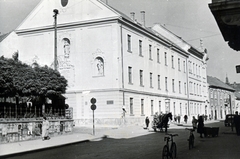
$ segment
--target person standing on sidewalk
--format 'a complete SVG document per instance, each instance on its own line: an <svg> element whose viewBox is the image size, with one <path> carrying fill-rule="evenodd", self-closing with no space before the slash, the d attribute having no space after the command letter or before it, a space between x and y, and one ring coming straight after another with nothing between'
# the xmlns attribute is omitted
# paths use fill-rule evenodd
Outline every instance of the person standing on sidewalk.
<svg viewBox="0 0 240 159"><path fill-rule="evenodd" d="M196 120L195 116L191 117L193 118L192 121L192 125L194 130L197 129L197 118Z"/></svg>
<svg viewBox="0 0 240 159"><path fill-rule="evenodd" d="M197 133L201 133L200 134L201 139L203 136L202 135L204 132L204 121L202 116L199 116L199 118L197 122L198 122Z"/></svg>
<svg viewBox="0 0 240 159"><path fill-rule="evenodd" d="M43 117L42 130L42 140L45 141L43 140L48 139L49 141L50 137L48 136L49 134L49 122L46 117Z"/></svg>
<svg viewBox="0 0 240 159"><path fill-rule="evenodd" d="M188 116L186 114L184 117L184 121L187 125Z"/></svg>
<svg viewBox="0 0 240 159"><path fill-rule="evenodd" d="M238 111L235 112L234 121L236 132L237 135L240 136L240 116L238 115Z"/></svg>
<svg viewBox="0 0 240 159"><path fill-rule="evenodd" d="M149 122L150 122L148 116L147 116L145 120L146 127L148 130Z"/></svg>

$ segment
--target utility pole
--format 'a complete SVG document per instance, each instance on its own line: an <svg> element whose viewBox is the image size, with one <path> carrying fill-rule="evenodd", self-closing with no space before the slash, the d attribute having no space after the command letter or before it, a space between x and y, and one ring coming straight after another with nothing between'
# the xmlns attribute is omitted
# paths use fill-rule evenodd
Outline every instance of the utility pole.
<svg viewBox="0 0 240 159"><path fill-rule="evenodd" d="M59 13L60 12L56 9L53 10L54 14L53 16L54 18L54 69L57 70L57 16Z"/></svg>

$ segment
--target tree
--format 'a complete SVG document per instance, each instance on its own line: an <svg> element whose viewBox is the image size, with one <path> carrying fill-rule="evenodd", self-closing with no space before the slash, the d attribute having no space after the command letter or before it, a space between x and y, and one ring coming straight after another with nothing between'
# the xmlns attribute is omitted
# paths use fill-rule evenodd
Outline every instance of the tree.
<svg viewBox="0 0 240 159"><path fill-rule="evenodd" d="M47 66L41 67L37 64L33 65L36 67L32 67L18 60L9 59L2 57L0 59L0 96L4 97L23 96L28 96L32 95L37 96L46 96L44 97L58 96L66 92L67 82L67 80L62 76L61 76L59 72L52 69Z"/></svg>

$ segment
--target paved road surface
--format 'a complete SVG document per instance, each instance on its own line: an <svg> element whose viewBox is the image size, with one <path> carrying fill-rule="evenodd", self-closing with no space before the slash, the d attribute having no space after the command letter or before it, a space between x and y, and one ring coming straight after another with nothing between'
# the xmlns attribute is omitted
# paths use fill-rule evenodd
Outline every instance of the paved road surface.
<svg viewBox="0 0 240 159"><path fill-rule="evenodd" d="M18 159L22 158L27 159L40 159L44 158L53 159L110 159L152 159L161 158L162 149L164 144L163 138L166 134L158 132L156 134L152 131L145 133L145 135L136 135L134 132L138 130L132 130L124 131L122 127L122 130L117 129L113 131L105 131L108 138L104 138L101 140L97 140L89 142L80 143L46 150L29 153L16 156L9 157L9 159ZM177 145L178 150L177 159L238 159L240 155L239 147L240 141L240 136L236 136L236 134L231 132L231 128L224 127L222 122L219 123L213 123L205 126L219 126L220 128L219 136L214 138L210 137L204 138L200 138L199 134L195 133L195 148L191 150L188 150L188 146L187 139L189 132L182 127L178 127L175 129L170 129L168 133L177 133L180 135L175 138ZM122 138L119 136L125 136ZM122 133L126 132L126 134Z"/></svg>

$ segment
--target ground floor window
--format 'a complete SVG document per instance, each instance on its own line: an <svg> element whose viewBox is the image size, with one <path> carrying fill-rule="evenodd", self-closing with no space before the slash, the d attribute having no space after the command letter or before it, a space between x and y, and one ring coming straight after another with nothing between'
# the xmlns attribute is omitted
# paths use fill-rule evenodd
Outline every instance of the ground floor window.
<svg viewBox="0 0 240 159"><path fill-rule="evenodd" d="M130 98L130 115L133 115L133 98Z"/></svg>

